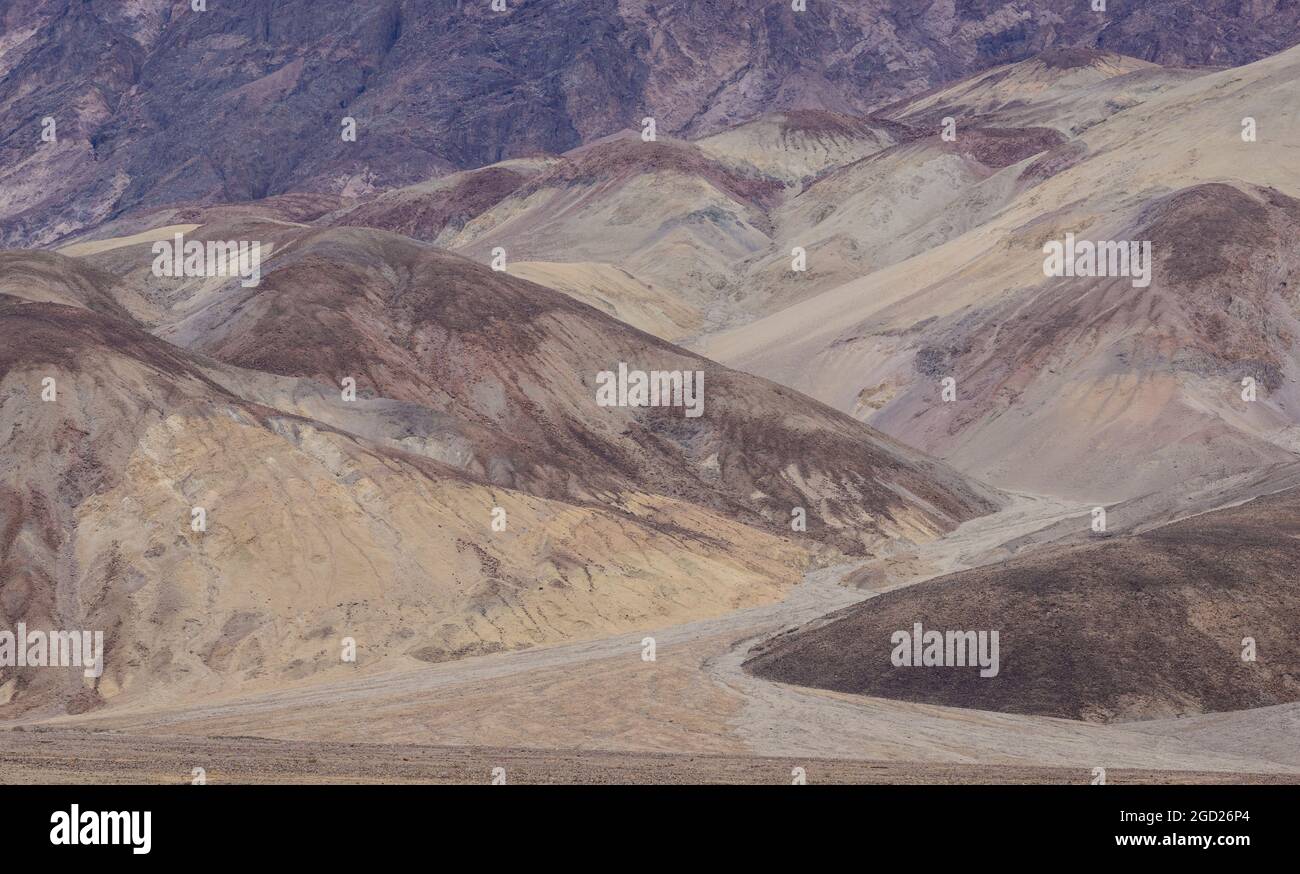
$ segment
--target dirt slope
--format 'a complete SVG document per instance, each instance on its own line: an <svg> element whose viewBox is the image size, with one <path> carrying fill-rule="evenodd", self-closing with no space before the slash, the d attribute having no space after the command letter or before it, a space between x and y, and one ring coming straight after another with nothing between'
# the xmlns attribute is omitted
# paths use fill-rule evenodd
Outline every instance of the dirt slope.
<svg viewBox="0 0 1300 874"><path fill-rule="evenodd" d="M669 623L775 600L813 562L839 552L863 552L891 539L926 540L996 506L1000 496L850 419L783 388L723 368L645 335L563 295L394 234L364 229L322 230L262 219L192 230L193 238L270 238L261 286L244 289L237 279L140 280L152 257L148 241L98 245L82 259L51 253L6 253L0 365L1 621L106 631L107 661L103 677L87 682L75 671L5 672L0 696L12 713L34 708L81 709L356 669L340 662L341 639L355 638L370 668L392 661L435 660ZM598 407L594 374L622 362L649 369L704 370L704 415L691 419L679 408ZM794 506L807 508L807 532L789 526ZM342 399L343 376L357 378L357 400ZM191 530L192 508L205 508L207 531ZM132 311L149 310L157 337L144 330ZM38 397L47 376L59 386L54 402ZM504 531L492 527L494 507L506 511Z"/></svg>
<svg viewBox="0 0 1300 874"><path fill-rule="evenodd" d="M1300 54L1295 49L1244 68L1195 78L1112 115L1062 146L1006 167L954 202L938 200L934 210L953 231L935 244L774 314L700 343L710 357L788 384L1004 487L1100 502L1133 498L1200 475L1228 475L1294 459L1300 401L1294 396L1297 325L1297 185L1295 86L1300 77ZM1045 277L1043 245L1072 233L1080 240L1150 241L1154 259L1151 285L1137 288L1130 277ZM917 209L901 192L885 203L867 201L881 215ZM1242 140L1242 118L1250 116L1270 130L1253 143ZM1250 377L1259 388L1254 402L1242 398L1242 380ZM955 399L945 403L941 394L944 378L955 379ZM828 220L852 227L857 212Z"/></svg>
<svg viewBox="0 0 1300 874"><path fill-rule="evenodd" d="M0 694L12 714L34 707L91 708L118 698L190 694L256 678L291 678L351 668L340 661L341 638L354 637L369 664L404 655L427 660L607 632L647 618L720 611L771 598L796 579L809 554L797 546L665 496L629 493L623 497L638 513L587 503L553 501L490 484L443 463L243 399L221 385L243 378L144 333L130 323L54 303L0 305L5 342L0 365L0 429L6 440L0 471L0 573L4 627L103 629L107 640L104 676L85 681L79 671L4 670ZM37 397L47 376L56 380L58 396L48 404ZM509 526L499 533L491 528L493 506L505 509ZM192 530L193 507L204 507L206 531Z"/></svg>

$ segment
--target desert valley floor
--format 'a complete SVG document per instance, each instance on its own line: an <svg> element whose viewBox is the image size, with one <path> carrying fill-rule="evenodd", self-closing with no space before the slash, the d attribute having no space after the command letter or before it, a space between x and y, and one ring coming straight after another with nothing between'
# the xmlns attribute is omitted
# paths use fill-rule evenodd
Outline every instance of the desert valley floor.
<svg viewBox="0 0 1300 874"><path fill-rule="evenodd" d="M490 782L494 768L505 767L511 783L789 782L794 768L803 768L810 783L1089 783L1100 766L1111 783L1300 783L1300 703L1188 718L1105 725L847 695L766 681L741 668L751 646L763 639L894 587L909 585L1005 554L1006 545L1067 520L1086 519L1086 508L1020 495L1011 508L967 523L949 536L863 569L843 565L813 572L779 604L739 611L720 618L649 630L659 645L655 663L640 660L642 633L458 660L433 666L245 695L195 706L134 708L19 723L0 735L0 781L186 783L194 767L204 767L210 782ZM845 588L838 583L856 568L878 582L879 589Z"/></svg>

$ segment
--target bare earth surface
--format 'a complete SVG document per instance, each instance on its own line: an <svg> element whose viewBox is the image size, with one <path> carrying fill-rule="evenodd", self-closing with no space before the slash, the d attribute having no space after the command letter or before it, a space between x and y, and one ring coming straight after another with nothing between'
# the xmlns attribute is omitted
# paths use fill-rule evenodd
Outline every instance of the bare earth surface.
<svg viewBox="0 0 1300 874"><path fill-rule="evenodd" d="M0 781L40 780L186 782L193 766L233 781L486 781L497 765L516 775L512 782L789 782L792 767L805 767L811 782L1088 782L1093 767L1106 767L1109 783L1128 778L1139 782L1202 781L1207 773L1229 782L1300 779L1300 755L1294 740L1300 704L1189 719L1106 725L866 698L766 682L741 671L740 663L757 640L875 594L837 585L848 567L816 571L779 604L738 611L725 617L593 641L485 656L185 707L145 706L62 718L0 734ZM1002 513L968 522L951 535L901 558L893 574L880 573L881 589L1005 556L999 545L1081 511L1078 506L1024 496ZM656 661L641 660L644 636L656 638Z"/></svg>
<svg viewBox="0 0 1300 874"><path fill-rule="evenodd" d="M138 783L183 784L193 782L194 767L202 767L208 784L347 783L489 784L497 767L505 769L505 784L791 784L796 768L802 768L807 784L900 784L923 783L1020 784L1090 784L1091 771L1075 768L953 765L771 757L533 750L510 748L296 742L253 738L144 737L74 731L0 732L0 783ZM1294 776L1257 775L1117 769L1107 771L1107 783L1300 783Z"/></svg>

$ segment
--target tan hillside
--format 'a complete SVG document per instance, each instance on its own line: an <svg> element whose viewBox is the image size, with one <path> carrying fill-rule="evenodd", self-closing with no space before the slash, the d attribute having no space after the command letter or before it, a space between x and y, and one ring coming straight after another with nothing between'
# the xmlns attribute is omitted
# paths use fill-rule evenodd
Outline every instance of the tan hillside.
<svg viewBox="0 0 1300 874"><path fill-rule="evenodd" d="M241 399L219 386L203 363L127 324L83 309L49 304L9 304L0 309L6 339L0 395L0 426L9 436L0 475L0 564L5 582L4 626L105 629L105 676L86 682L78 672L19 672L0 678L10 713L66 701L74 710L145 696L188 694L256 678L291 679L322 671L352 669L340 663L341 638L354 637L368 665L399 656L428 660L646 626L767 601L796 580L807 553L788 543L666 497L628 494L631 511L547 500L474 480L452 467ZM57 379L57 401L43 404L36 398L46 376ZM193 506L206 509L206 532L191 530ZM490 528L495 505L509 514L504 533Z"/></svg>
<svg viewBox="0 0 1300 874"><path fill-rule="evenodd" d="M1296 197L1300 192L1293 91L1300 76L1300 54L1294 50L1241 69L1199 77L1097 125L1073 142L1079 157L1044 167L1040 157L1009 168L1020 175L1014 198L987 220L944 243L701 344L707 355L794 386L1001 485L1101 501L1133 497L1202 473L1225 475L1293 457L1297 403L1291 397L1295 337ZM1155 251L1153 282L1143 290L1125 279L1045 279L1042 245L1069 232L1088 240L1151 240ZM1241 117L1254 114L1269 132L1256 142L1243 142ZM1261 386L1258 403L1243 403L1241 380L1249 375ZM941 403L941 379L956 379L957 401Z"/></svg>
<svg viewBox="0 0 1300 874"><path fill-rule="evenodd" d="M828 170L851 163L911 138L912 132L905 126L879 119L867 119L818 110L798 110L767 115L694 141L703 152L726 165L739 169L752 169L790 185L806 183Z"/></svg>
<svg viewBox="0 0 1300 874"><path fill-rule="evenodd" d="M510 264L509 274L564 293L625 323L662 339L674 341L699 332L704 318L699 308L685 303L670 289L643 281L615 265L590 262L524 262Z"/></svg>
<svg viewBox="0 0 1300 874"><path fill-rule="evenodd" d="M74 670L0 677L9 711L94 707L356 669L339 661L342 637L355 638L368 666L413 659L426 661L661 626L776 600L813 564L896 539L922 542L997 506L1001 496L813 401L669 346L564 295L400 236L368 229L317 230L262 221L200 227L194 237L270 238L260 286L246 289L230 278L140 282L151 257L147 242L108 247L80 259L49 253L5 254L10 281L0 312L0 433L7 435L0 475L0 523L6 621L106 630L108 657L104 677L89 683ZM681 409L600 407L595 403L594 374L624 361L644 368L704 370L704 415L689 419ZM121 299L154 311L156 338L140 328ZM807 533L789 526L795 506L806 508ZM46 376L59 386L55 402L38 400ZM207 531L190 530L193 507L205 508ZM342 399L342 377L357 379L357 401ZM505 531L492 528L494 508L505 511Z"/></svg>
<svg viewBox="0 0 1300 874"><path fill-rule="evenodd" d="M1057 47L1026 60L985 71L954 84L942 86L883 110L881 115L915 126L937 131L944 117L952 117L961 128L972 124L1018 127L1048 126L1074 136L1114 114L1129 109L1208 71L1159 66L1139 59L1093 49Z"/></svg>

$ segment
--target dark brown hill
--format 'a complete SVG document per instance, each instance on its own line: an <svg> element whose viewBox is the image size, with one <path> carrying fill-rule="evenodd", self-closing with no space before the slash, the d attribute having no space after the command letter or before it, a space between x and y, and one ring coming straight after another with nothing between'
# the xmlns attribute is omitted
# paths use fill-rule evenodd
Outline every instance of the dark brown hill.
<svg viewBox="0 0 1300 874"><path fill-rule="evenodd" d="M997 565L962 572L873 598L804 629L771 640L753 651L746 667L764 678L852 693L979 709L1106 722L1227 711L1300 700L1300 587L1294 571L1300 561L1300 488L1178 522L1143 534L1045 550ZM1000 670L995 677L983 677L972 667L895 667L891 661L891 635L918 622L927 630L999 630ZM1243 638L1255 640L1257 661L1243 661Z"/></svg>

